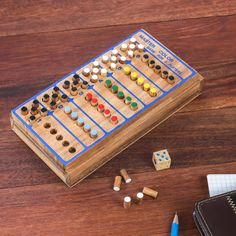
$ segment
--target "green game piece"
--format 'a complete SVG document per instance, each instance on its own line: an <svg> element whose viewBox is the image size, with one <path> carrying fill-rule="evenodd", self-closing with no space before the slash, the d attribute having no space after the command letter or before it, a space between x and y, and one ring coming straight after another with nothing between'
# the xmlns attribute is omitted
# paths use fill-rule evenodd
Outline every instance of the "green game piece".
<svg viewBox="0 0 236 236"><path fill-rule="evenodd" d="M130 96L127 96L125 99L125 103L128 104L130 104L132 99Z"/></svg>
<svg viewBox="0 0 236 236"><path fill-rule="evenodd" d="M138 104L136 102L132 102L131 104L131 108L132 110L136 110L138 108Z"/></svg>
<svg viewBox="0 0 236 236"><path fill-rule="evenodd" d="M117 85L113 85L112 88L111 88L113 93L116 93L118 90L118 86Z"/></svg>
<svg viewBox="0 0 236 236"><path fill-rule="evenodd" d="M121 91L120 90L117 94L118 98L123 99L124 97L124 93Z"/></svg>
<svg viewBox="0 0 236 236"><path fill-rule="evenodd" d="M112 84L111 80L106 80L105 82L105 86L109 88L109 86L110 88Z"/></svg>

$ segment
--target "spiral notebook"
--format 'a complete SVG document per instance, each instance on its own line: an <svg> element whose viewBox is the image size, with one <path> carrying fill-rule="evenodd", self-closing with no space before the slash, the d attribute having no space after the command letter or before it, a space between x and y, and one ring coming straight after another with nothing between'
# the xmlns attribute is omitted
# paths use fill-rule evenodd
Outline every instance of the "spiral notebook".
<svg viewBox="0 0 236 236"><path fill-rule="evenodd" d="M209 198L196 203L195 208L193 215L197 226L202 236L236 236L236 191L229 192L212 197Z"/></svg>
<svg viewBox="0 0 236 236"><path fill-rule="evenodd" d="M207 177L209 192L210 197L211 197L228 192L235 190L236 190L236 174L208 174Z"/></svg>

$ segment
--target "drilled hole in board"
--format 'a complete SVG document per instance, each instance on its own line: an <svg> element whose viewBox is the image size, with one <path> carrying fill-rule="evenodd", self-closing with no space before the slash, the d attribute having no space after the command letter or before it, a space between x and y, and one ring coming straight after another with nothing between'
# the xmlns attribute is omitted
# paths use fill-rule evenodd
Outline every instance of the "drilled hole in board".
<svg viewBox="0 0 236 236"><path fill-rule="evenodd" d="M54 135L57 133L57 130L55 129L51 129L50 132L53 136Z"/></svg>
<svg viewBox="0 0 236 236"><path fill-rule="evenodd" d="M69 146L69 142L67 141L65 141L61 144L64 146Z"/></svg>
<svg viewBox="0 0 236 236"><path fill-rule="evenodd" d="M75 153L76 151L77 150L73 147L70 147L69 150L70 153Z"/></svg>
<svg viewBox="0 0 236 236"><path fill-rule="evenodd" d="M45 123L44 125L44 129L45 128L47 129L51 127L51 124L49 123Z"/></svg>
<svg viewBox="0 0 236 236"><path fill-rule="evenodd" d="M57 134L56 139L59 141L63 140L63 136L62 135L58 135Z"/></svg>

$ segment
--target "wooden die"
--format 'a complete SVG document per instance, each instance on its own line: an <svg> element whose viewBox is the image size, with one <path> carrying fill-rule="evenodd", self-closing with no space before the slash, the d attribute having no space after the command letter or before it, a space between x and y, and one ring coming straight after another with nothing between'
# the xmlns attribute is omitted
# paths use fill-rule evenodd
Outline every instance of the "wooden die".
<svg viewBox="0 0 236 236"><path fill-rule="evenodd" d="M161 150L153 153L153 158L152 156L153 163L157 171L170 168L171 163L171 159L167 150L165 149L166 150Z"/></svg>

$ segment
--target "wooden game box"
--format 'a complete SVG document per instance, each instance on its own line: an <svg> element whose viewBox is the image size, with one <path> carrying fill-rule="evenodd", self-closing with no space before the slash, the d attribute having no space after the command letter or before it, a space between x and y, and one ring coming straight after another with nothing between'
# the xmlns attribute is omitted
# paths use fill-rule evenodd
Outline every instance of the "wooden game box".
<svg viewBox="0 0 236 236"><path fill-rule="evenodd" d="M57 81L22 104L13 109L10 116L12 129L68 186L72 186L82 180L155 127L191 101L201 93L203 80L202 76L147 32L141 29L129 36L106 51Z"/></svg>

